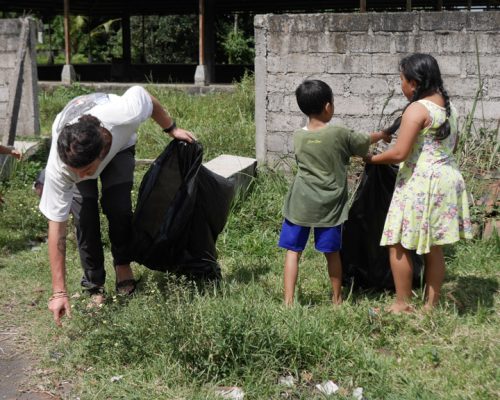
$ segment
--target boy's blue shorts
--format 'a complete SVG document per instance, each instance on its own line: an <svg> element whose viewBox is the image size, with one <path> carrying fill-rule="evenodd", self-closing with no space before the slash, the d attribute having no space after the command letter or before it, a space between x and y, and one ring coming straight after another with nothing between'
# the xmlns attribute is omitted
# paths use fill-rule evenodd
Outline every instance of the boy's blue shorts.
<svg viewBox="0 0 500 400"><path fill-rule="evenodd" d="M278 246L296 252L302 252L306 245L311 228L297 225L285 219L283 223ZM322 253L328 253L340 251L342 243L342 224L334 227L315 227L314 230L315 248Z"/></svg>

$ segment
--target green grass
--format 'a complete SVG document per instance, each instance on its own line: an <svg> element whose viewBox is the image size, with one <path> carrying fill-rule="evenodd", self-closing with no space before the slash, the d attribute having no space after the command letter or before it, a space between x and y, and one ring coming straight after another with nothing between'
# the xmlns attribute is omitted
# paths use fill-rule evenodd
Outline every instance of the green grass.
<svg viewBox="0 0 500 400"><path fill-rule="evenodd" d="M241 386L249 399L320 399L325 397L314 390L315 384L331 378L342 390L333 398L350 399L353 388L361 386L367 399L497 399L500 393L498 366L500 359L498 285L500 258L499 238L461 242L446 249L447 272L441 305L432 315L390 316L371 317L367 310L372 306L383 307L392 301L392 293L351 292L345 287L346 303L335 310L330 303L330 291L324 258L309 247L305 252L301 263L296 306L289 308L282 307L282 266L284 254L276 245L280 228L282 200L288 186L286 176L269 170L261 170L246 198L235 201L226 227L217 244L224 280L219 287L197 288L187 281L133 265L141 281L137 295L128 301L113 296L113 279L108 279L107 288L110 295L105 306L96 312L87 310L85 297L72 298L73 318L65 320L64 329L55 328L45 303L50 293L50 274L44 237L47 224L37 210L37 200L30 187L41 161L19 163L10 182L1 187L6 203L0 210L0 280L3 284L0 293L0 318L20 327L41 363L37 384L54 393L60 381L70 381L71 393L67 398L96 399L216 399L214 388L222 385ZM235 92L194 97L177 92L155 92L182 126L195 131L204 145L206 160L223 153L252 156L254 152L253 102L251 81L245 81ZM138 144L138 158L153 158L162 150L166 140L155 125L147 123L142 127ZM68 286L71 294L79 294L80 267L74 237L70 236L68 244ZM45 127L60 106L81 88L68 90L67 99L46 97L41 103L46 111ZM298 380L294 389L278 385L279 376L290 374ZM109 277L113 276L108 242L105 242ZM422 289L416 289L415 304L422 305ZM137 172L137 184L143 173L142 169Z"/></svg>

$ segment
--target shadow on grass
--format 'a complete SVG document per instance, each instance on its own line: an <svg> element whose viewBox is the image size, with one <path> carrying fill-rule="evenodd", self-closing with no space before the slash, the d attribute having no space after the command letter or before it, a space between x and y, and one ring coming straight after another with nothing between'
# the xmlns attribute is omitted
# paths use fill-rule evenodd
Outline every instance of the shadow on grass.
<svg viewBox="0 0 500 400"><path fill-rule="evenodd" d="M448 284L445 297L454 302L460 315L471 314L475 314L481 309L485 309L489 312L494 312L494 298L495 294L499 289L498 281L492 278L485 278L473 276L452 276L447 277Z"/></svg>
<svg viewBox="0 0 500 400"><path fill-rule="evenodd" d="M387 289L374 289L352 288L352 292L350 287L343 286L343 290L342 292L344 301L348 301L353 304L358 304L367 300L371 303L377 303L381 301L381 299L387 296L394 296L394 291ZM329 288L323 292L312 292L304 293L303 288L299 286L297 292L297 296L299 303L303 305L318 306L330 303L333 294L330 288Z"/></svg>
<svg viewBox="0 0 500 400"><path fill-rule="evenodd" d="M4 257L6 253L12 254L28 250L34 246L38 246L44 243L45 240L36 235L32 235L30 231L25 234L16 238L4 238L0 233L0 249L2 249Z"/></svg>
<svg viewBox="0 0 500 400"><path fill-rule="evenodd" d="M271 269L270 265L266 264L251 264L247 265L241 265L236 269L227 274L223 279L230 282L235 281L239 283L246 284L258 282L262 279L262 276L267 274Z"/></svg>
<svg viewBox="0 0 500 400"><path fill-rule="evenodd" d="M191 297L197 294L210 293L218 290L221 281L207 279L205 280L184 275L180 273L157 271L144 267L144 271L141 273L138 288L138 292L145 292L149 289L156 289L165 297L182 292L190 295L187 297Z"/></svg>

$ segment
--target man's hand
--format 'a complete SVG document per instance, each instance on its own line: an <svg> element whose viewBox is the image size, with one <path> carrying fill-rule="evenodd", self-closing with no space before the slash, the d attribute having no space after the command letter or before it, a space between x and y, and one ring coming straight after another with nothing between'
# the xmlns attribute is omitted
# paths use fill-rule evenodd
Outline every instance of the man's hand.
<svg viewBox="0 0 500 400"><path fill-rule="evenodd" d="M62 326L61 319L64 315L71 317L71 312L69 300L67 296L61 297L49 299L48 308L53 313L54 321L58 326Z"/></svg>
<svg viewBox="0 0 500 400"><path fill-rule="evenodd" d="M191 143L196 140L195 136L192 133L181 128L175 128L172 132L171 134L173 138L180 140L186 141L190 143Z"/></svg>

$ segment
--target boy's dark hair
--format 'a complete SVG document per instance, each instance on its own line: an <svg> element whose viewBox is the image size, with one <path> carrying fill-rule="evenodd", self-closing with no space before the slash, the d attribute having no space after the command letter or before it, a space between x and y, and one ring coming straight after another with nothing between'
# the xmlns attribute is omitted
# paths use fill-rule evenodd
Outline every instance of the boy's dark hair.
<svg viewBox="0 0 500 400"><path fill-rule="evenodd" d="M329 85L320 80L304 80L297 88L295 92L298 105L301 111L307 116L320 114L324 109L325 105L330 102L333 106L333 92Z"/></svg>
<svg viewBox="0 0 500 400"><path fill-rule="evenodd" d="M414 102L435 92L440 92L445 101L446 115L446 120L438 129L435 135L436 139L441 140L449 136L450 132L450 127L449 118L451 114L450 100L447 92L444 88L439 66L436 60L433 56L426 54L416 53L403 58L400 62L400 70L404 77L409 81L414 80L417 86L412 98L410 102Z"/></svg>
<svg viewBox="0 0 500 400"><path fill-rule="evenodd" d="M58 153L62 161L67 165L74 168L80 168L88 165L99 157L104 147L104 141L100 130L101 124L97 118L90 115L83 115L78 120L78 122L64 126L58 137L57 146Z"/></svg>

